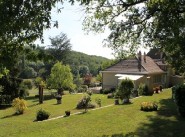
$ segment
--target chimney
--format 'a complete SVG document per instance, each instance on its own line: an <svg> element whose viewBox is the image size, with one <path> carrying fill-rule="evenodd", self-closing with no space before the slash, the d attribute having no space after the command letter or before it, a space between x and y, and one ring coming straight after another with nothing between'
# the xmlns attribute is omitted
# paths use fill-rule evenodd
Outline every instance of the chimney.
<svg viewBox="0 0 185 137"><path fill-rule="evenodd" d="M139 51L138 54L138 58L141 62L141 51Z"/></svg>
<svg viewBox="0 0 185 137"><path fill-rule="evenodd" d="M160 61L161 59L162 63L165 63L164 58L164 53L162 52L160 52Z"/></svg>
<svg viewBox="0 0 185 137"><path fill-rule="evenodd" d="M144 59L145 64L146 62L146 53L144 51L144 58L143 56Z"/></svg>
<svg viewBox="0 0 185 137"><path fill-rule="evenodd" d="M138 68L140 72L141 70L141 51L139 51L138 56Z"/></svg>
<svg viewBox="0 0 185 137"><path fill-rule="evenodd" d="M160 59L163 59L163 52L160 52Z"/></svg>

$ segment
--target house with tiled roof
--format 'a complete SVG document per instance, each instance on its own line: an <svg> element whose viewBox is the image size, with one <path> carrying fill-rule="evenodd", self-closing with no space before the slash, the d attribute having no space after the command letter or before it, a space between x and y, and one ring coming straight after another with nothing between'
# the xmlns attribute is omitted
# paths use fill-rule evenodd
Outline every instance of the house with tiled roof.
<svg viewBox="0 0 185 137"><path fill-rule="evenodd" d="M167 87L174 84L173 82L175 81L180 83L184 82L182 77L176 77L170 78L175 75L169 65L164 62L163 58L159 58L157 57L154 59L144 53L142 56L140 51L137 56L133 58L122 60L121 60L117 63L109 67L102 71L101 70L102 76L102 87L103 89L112 88L116 87L120 81L121 80L127 78L129 78L134 81L135 89L137 89L138 88L140 83L146 84L148 86L149 90L153 90L154 87L163 86L163 87Z"/></svg>

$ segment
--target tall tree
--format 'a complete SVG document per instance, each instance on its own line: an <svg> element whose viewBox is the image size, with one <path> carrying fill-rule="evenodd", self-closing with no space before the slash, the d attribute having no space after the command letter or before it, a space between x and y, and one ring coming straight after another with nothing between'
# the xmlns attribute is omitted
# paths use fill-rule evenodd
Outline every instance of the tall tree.
<svg viewBox="0 0 185 137"><path fill-rule="evenodd" d="M59 61L63 61L63 63L65 63L65 59L67 55L71 49L71 47L70 40L68 39L66 34L62 33L59 34L61 35L58 35L52 38L50 38L51 44L50 46L49 44L49 49L48 49L51 54L54 58L55 59Z"/></svg>
<svg viewBox="0 0 185 137"><path fill-rule="evenodd" d="M87 74L89 73L89 67L87 66L80 66L79 71L80 76L83 77Z"/></svg>
<svg viewBox="0 0 185 137"><path fill-rule="evenodd" d="M88 31L92 31L99 32L104 31L108 27L111 32L105 43L109 47L116 51L120 48L128 51L133 54L139 47L139 45L151 47L158 47L166 53L168 61L180 72L184 71L185 67L185 60L184 62L185 54L185 17L185 0L114 0L90 1L88 0L83 2L87 5L86 10L87 15L84 22L84 29Z"/></svg>

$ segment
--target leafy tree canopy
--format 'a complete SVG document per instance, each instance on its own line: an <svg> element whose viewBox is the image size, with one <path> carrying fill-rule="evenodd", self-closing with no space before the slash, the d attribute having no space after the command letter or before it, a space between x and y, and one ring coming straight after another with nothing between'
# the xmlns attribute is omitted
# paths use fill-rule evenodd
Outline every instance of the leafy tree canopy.
<svg viewBox="0 0 185 137"><path fill-rule="evenodd" d="M184 62L185 54L185 50L184 46L185 40L185 0L110 0L93 1L95 0L88 1L84 1L86 7L86 11L87 15L84 22L84 29L88 31L102 32L107 28L109 28L111 32L105 43L109 47L117 51L117 49L122 49L124 53L128 52L133 53L138 49L139 45L150 47L157 47L166 53L168 61L179 71L182 72L185 68L185 60Z"/></svg>
<svg viewBox="0 0 185 137"><path fill-rule="evenodd" d="M21 43L25 42L28 43L32 42L38 38L42 38L44 28L45 29L50 28L51 24L51 13L52 7L54 7L57 2L62 2L62 0L48 0L50 1L44 0L1 0L0 3L0 30L0 40L4 42L8 42L9 39L11 43L12 42L15 41Z"/></svg>
<svg viewBox="0 0 185 137"><path fill-rule="evenodd" d="M73 79L73 75L72 75L70 67L67 64L66 66L61 64L62 63L58 62L52 67L50 76L48 80L48 84L50 88L58 89L61 88L67 88L74 89Z"/></svg>
<svg viewBox="0 0 185 137"><path fill-rule="evenodd" d="M14 66L16 61L17 61L18 56L22 51L25 44L30 44L36 40L38 38L42 39L43 34L43 30L46 29L50 28L52 24L51 17L51 13L52 7L54 7L57 2L64 2L61 0L0 0L0 42L1 46L0 51L0 56L1 68L4 69L5 67L9 70L10 66ZM54 24L57 28L57 22L54 21L53 26ZM1 75L3 71L0 71Z"/></svg>
<svg viewBox="0 0 185 137"><path fill-rule="evenodd" d="M58 35L52 38L50 38L51 44L50 46L49 44L49 48L48 50L49 52L56 60L65 62L65 61L64 57L65 59L71 49L71 45L70 41L67 36L66 34L62 33L59 34L61 35Z"/></svg>

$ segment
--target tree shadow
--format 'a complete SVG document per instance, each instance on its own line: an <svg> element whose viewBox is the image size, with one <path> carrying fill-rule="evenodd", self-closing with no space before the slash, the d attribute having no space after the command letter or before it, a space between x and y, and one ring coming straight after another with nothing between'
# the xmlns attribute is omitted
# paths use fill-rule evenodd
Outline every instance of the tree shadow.
<svg viewBox="0 0 185 137"><path fill-rule="evenodd" d="M0 110L4 110L9 108L13 105L8 104L10 105L0 105Z"/></svg>
<svg viewBox="0 0 185 137"><path fill-rule="evenodd" d="M156 113L157 113L157 116L148 116L148 123L144 123L144 122L139 125L141 125L135 132L138 137L184 137L185 135L184 128L185 130L185 119L180 116L179 116L177 111L176 106L172 99L163 99L158 103L160 104L160 108L159 109Z"/></svg>
<svg viewBox="0 0 185 137"><path fill-rule="evenodd" d="M135 135L135 133L131 132L130 132L126 134L121 133L109 135L102 135L102 137L134 137Z"/></svg>
<svg viewBox="0 0 185 137"><path fill-rule="evenodd" d="M31 100L33 102L39 102L39 101L38 97L33 96L29 96L24 99L28 100Z"/></svg>
<svg viewBox="0 0 185 137"><path fill-rule="evenodd" d="M35 96L30 96L26 97L26 100L31 100L33 102L39 102L39 96L37 95ZM43 101L52 100L50 99L55 99L55 96L53 95L43 95Z"/></svg>
<svg viewBox="0 0 185 137"><path fill-rule="evenodd" d="M185 125L184 121L175 121L158 117L153 117L151 116L147 119L151 122L149 123L141 123L141 125L137 130L135 133L137 133L137 136L142 137L184 137L185 135L184 131L185 127Z"/></svg>
<svg viewBox="0 0 185 137"><path fill-rule="evenodd" d="M52 105L62 105L62 102L61 104L55 103Z"/></svg>
<svg viewBox="0 0 185 137"><path fill-rule="evenodd" d="M161 99L159 103L160 105L159 111L157 111L157 112L159 116L169 117L174 116L178 119L181 117L178 116L177 109L175 102L171 99L162 99L162 101Z"/></svg>
<svg viewBox="0 0 185 137"><path fill-rule="evenodd" d="M29 100L34 100L38 98L34 96L33 96L28 96L24 99Z"/></svg>
<svg viewBox="0 0 185 137"><path fill-rule="evenodd" d="M29 107L33 107L41 104L38 103L37 104L33 104L28 106Z"/></svg>
<svg viewBox="0 0 185 137"><path fill-rule="evenodd" d="M21 114L13 113L15 114L8 115L1 118L2 119L10 118L15 116L19 116Z"/></svg>

